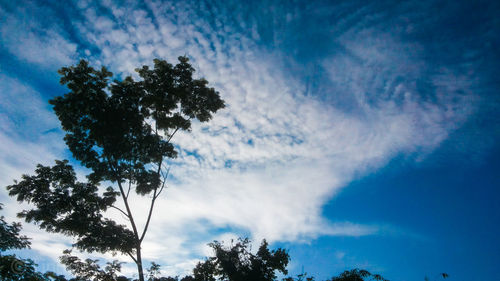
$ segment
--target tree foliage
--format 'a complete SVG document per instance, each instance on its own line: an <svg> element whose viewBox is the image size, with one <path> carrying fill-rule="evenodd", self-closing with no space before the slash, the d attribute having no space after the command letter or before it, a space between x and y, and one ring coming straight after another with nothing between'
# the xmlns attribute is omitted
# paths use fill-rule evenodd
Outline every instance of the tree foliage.
<svg viewBox="0 0 500 281"><path fill-rule="evenodd" d="M12 223L10 224L5 221L4 216L0 216L0 252L2 252L11 249L20 249L25 248L30 246L30 242L28 237L20 235L21 227L21 223ZM3 210L3 205L0 203L0 210Z"/></svg>
<svg viewBox="0 0 500 281"><path fill-rule="evenodd" d="M286 267L289 261L289 255L284 249L269 250L267 241L263 240L256 254L251 253L250 248L250 241L247 239L239 239L235 244L228 247L217 241L208 244L214 251L214 257L211 257L204 261L197 264L193 271L193 276L196 281L213 281L217 280L238 281L252 280L257 281L270 281L276 279L276 271L287 274Z"/></svg>
<svg viewBox="0 0 500 281"><path fill-rule="evenodd" d="M75 237L75 247L90 252L119 252L129 255L137 265L139 280L144 281L141 246L149 226L155 203L165 186L168 173L164 163L166 159L176 157L177 153L171 140L178 130L190 130L192 120L203 122L210 120L213 114L225 105L218 92L209 87L206 80L193 78L194 69L185 57L179 57L179 63L174 66L163 60L154 60L154 69L145 66L136 70L140 78L137 82L130 75L121 81L109 81L113 74L104 67L97 71L83 60L75 66L60 68L61 84L66 85L70 91L49 101L60 121L63 129L66 133L64 139L74 158L90 171L85 182L78 181L73 168L67 160L57 160L53 167L38 165L34 175L24 175L21 181L7 187L11 196L16 196L18 201L31 203L33 209L24 211L19 215L29 222L36 222L42 229ZM139 195L149 195L151 202L144 227L139 229L129 204L129 194L132 189ZM110 208L114 208L123 214L128 221L128 225L120 225L104 216L104 212ZM112 183L103 193L99 185L106 181ZM116 200L121 197L121 206Z"/></svg>
<svg viewBox="0 0 500 281"><path fill-rule="evenodd" d="M76 256L71 255L71 250L65 250L60 258L61 263L66 266L66 269L74 275L76 280L89 281L115 281L119 278L118 274L121 269L121 263L117 261L108 262L103 270L98 263L98 260L87 259L83 261Z"/></svg>
<svg viewBox="0 0 500 281"><path fill-rule="evenodd" d="M385 281L389 281L381 276L382 275L377 274L373 274L367 271L368 270L357 269L353 269L351 270L347 270L342 273L338 276L337 277L333 277L329 280L326 281L359 281L370 280Z"/></svg>
<svg viewBox="0 0 500 281"><path fill-rule="evenodd" d="M20 234L21 228L21 223L12 223L10 224L5 221L4 216L0 216L0 280L23 281L47 281L51 280L56 281L66 281L63 276L59 276L51 272L41 273L36 270L36 265L33 260L19 258L15 255L11 254L5 256L3 252L8 250L29 248L30 244L29 238ZM0 210L2 210L2 204L0 204Z"/></svg>
<svg viewBox="0 0 500 281"><path fill-rule="evenodd" d="M299 274L295 277L291 277L291 276L284 278L283 277L283 281L313 281L315 280L314 276L308 276L308 274L306 273L303 273Z"/></svg>
<svg viewBox="0 0 500 281"><path fill-rule="evenodd" d="M75 246L83 250L104 252L109 251L120 251L124 252L131 251L134 246L133 232L121 225L117 225L114 221L104 218L103 212L115 202L117 193L110 187L101 196L98 192L98 185L91 183L84 183L77 181L73 167L66 161L57 161L53 167L38 165L34 176L23 175L21 182L9 187L11 195L17 195L17 201L31 202L36 208L23 211L18 215L28 222L37 222L39 227L48 231L62 233L76 238Z"/></svg>

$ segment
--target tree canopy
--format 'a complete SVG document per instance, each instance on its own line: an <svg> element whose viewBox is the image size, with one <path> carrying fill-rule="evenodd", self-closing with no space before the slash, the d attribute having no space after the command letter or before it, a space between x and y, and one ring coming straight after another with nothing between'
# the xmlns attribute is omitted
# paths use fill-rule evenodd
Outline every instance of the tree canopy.
<svg viewBox="0 0 500 281"><path fill-rule="evenodd" d="M208 244L214 251L214 256L207 259L203 262L198 263L193 272L193 276L196 281L213 281L217 280L232 281L243 281L247 280L260 281L271 281L276 279L276 272L280 272L287 275L286 267L289 261L289 254L283 249L269 250L267 241L263 240L256 254L253 254L250 250L250 240L246 239L239 239L235 244L228 247L217 241Z"/></svg>
<svg viewBox="0 0 500 281"><path fill-rule="evenodd" d="M366 270L354 269L351 270L347 270L340 274L339 276L333 277L326 281L359 281L370 280L385 281L389 281L381 276L382 275L377 274L373 274Z"/></svg>

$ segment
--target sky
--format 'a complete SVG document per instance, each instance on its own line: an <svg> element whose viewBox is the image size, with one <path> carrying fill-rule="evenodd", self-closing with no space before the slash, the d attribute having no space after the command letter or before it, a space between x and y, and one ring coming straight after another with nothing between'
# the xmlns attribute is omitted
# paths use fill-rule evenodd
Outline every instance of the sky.
<svg viewBox="0 0 500 281"><path fill-rule="evenodd" d="M30 205L19 205L4 189L23 174L32 174L37 163L49 165L56 159L68 159L78 167L63 141L64 133L47 100L69 91L59 84L58 69L86 59L95 67L106 66L119 80L134 73L134 69L161 57L174 64L179 56L188 55L198 77L205 77L226 102L226 108L217 113L209 123L194 123L191 132L177 134L173 140L180 156L170 162L172 178L158 203L144 246L144 259L161 264L164 274L185 276L199 260L212 253L206 244L214 240L229 241L238 237L250 237L257 246L264 237L272 246L290 250L290 274L309 273L322 280L356 266L378 273L391 280L437 280L441 271L450 274L449 280L495 280L500 262L500 180L500 118L499 114L500 4L494 1L116 1L0 1L0 201L6 206L2 213L10 221L18 221L15 214ZM35 225L23 223L23 233L32 238L32 249L17 252L38 262L40 270L65 273L57 258L73 243L71 238L42 231ZM92 258L124 260L124 274L134 276L134 266L127 257L93 254ZM145 217L145 198L133 197L134 214ZM120 214L110 211L106 215L120 221ZM83 178L88 171L78 168L78 175Z"/></svg>

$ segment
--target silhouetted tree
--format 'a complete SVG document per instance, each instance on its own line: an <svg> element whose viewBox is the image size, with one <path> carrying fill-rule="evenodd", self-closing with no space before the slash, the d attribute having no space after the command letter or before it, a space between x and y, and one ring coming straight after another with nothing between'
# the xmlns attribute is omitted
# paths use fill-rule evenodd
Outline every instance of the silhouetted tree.
<svg viewBox="0 0 500 281"><path fill-rule="evenodd" d="M373 274L365 270L355 269L354 269L347 271L347 270L342 273L338 276L337 277L333 277L326 281L358 281L371 280L384 281L388 281L388 280L377 274Z"/></svg>
<svg viewBox="0 0 500 281"><path fill-rule="evenodd" d="M154 281L159 278L160 272L160 265L154 262L152 262L150 268L146 271L148 271L148 277L147 275L148 281Z"/></svg>
<svg viewBox="0 0 500 281"><path fill-rule="evenodd" d="M7 187L11 196L16 196L18 201L31 203L34 208L19 213L28 222L34 222L47 231L60 233L77 238L74 247L89 252L120 252L129 256L137 265L139 280L144 281L141 245L147 233L156 201L164 189L168 172L165 166L165 159L177 157L171 140L178 130L190 130L193 118L206 123L214 113L224 107L224 102L213 88L209 88L206 80L193 78L194 70L186 57L179 57L179 63L174 66L163 60L154 60L154 68L143 67L137 70L140 80L136 81L130 76L121 81L110 82L111 73L103 66L99 71L91 67L83 59L78 65L60 68L61 83L69 88L69 93L49 100L66 134L64 139L74 158L91 171L85 182L78 181L73 168L67 160L57 161L53 167L38 165L33 176L23 175L21 181ZM131 190L142 196L149 195L151 200L145 224L140 230L129 204L129 194ZM103 215L110 208L114 208L123 214L128 221L128 226L121 225ZM99 185L105 181L114 184L101 193ZM121 198L122 206L116 205L117 196Z"/></svg>
<svg viewBox="0 0 500 281"><path fill-rule="evenodd" d="M150 267L147 271L148 271L148 281L179 281L179 276L173 277L160 277L160 265L154 262L153 261ZM191 276L187 276L181 279L180 280L181 281L194 281L194 280Z"/></svg>
<svg viewBox="0 0 500 281"><path fill-rule="evenodd" d="M98 263L98 260L87 259L84 261L81 260L76 256L71 255L71 250L64 250L64 255L60 257L61 263L66 266L66 269L72 273L76 278L77 280L96 281L116 281L118 277L117 273L121 271L121 263L117 261L108 262L105 268L102 270Z"/></svg>
<svg viewBox="0 0 500 281"><path fill-rule="evenodd" d="M10 224L5 221L4 216L0 216L0 253L7 250L12 249L19 249L26 248L30 246L29 238L20 234L21 228L21 224L15 222ZM3 208L3 204L0 204L0 210L4 209Z"/></svg>
<svg viewBox="0 0 500 281"><path fill-rule="evenodd" d="M8 250L29 248L30 244L29 238L20 234L21 228L21 223L8 223L4 220L4 216L0 216L0 280L22 281L47 281L51 280L58 281L67 281L63 276L59 276L52 272L43 273L36 271L36 264L30 259L23 259L19 258L14 255L4 255L3 252ZM0 204L0 210L2 210L2 204Z"/></svg>
<svg viewBox="0 0 500 281"><path fill-rule="evenodd" d="M248 280L259 281L270 281L276 279L276 271L287 274L286 267L289 261L289 255L285 250L281 249L269 251L268 244L264 239L256 254L250 253L250 241L247 239L239 239L236 244L226 247L221 243L216 241L208 245L214 250L215 256L207 259L203 262L198 263L193 272L193 276L196 281L213 281L217 280L238 281L244 281Z"/></svg>
<svg viewBox="0 0 500 281"><path fill-rule="evenodd" d="M287 277L282 279L282 281L313 281L316 279L312 276L308 276L308 274L306 273L303 273L299 274L295 277Z"/></svg>

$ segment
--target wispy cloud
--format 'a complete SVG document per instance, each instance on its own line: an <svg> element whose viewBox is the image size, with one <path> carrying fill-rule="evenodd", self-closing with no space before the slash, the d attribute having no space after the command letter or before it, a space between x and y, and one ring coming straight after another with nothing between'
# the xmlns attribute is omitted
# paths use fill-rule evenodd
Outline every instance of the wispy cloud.
<svg viewBox="0 0 500 281"><path fill-rule="evenodd" d="M3 46L8 51L23 61L44 67L48 67L55 68L72 63L77 55L77 45L66 38L67 33L57 25L53 24L48 26L32 20L34 14L44 13L47 18L56 17L48 11L43 12L40 7L33 3L32 5L16 9L16 13L10 13L0 7L0 17L2 17L2 26L0 29L0 38Z"/></svg>
<svg viewBox="0 0 500 281"><path fill-rule="evenodd" d="M29 87L24 85L17 80L10 77L2 73L0 73L0 122L0 173L0 184L4 187L12 183L12 181L33 168L36 163L43 163L47 164L52 162L54 157L61 157L64 149L64 144L61 140L62 134L61 130L49 131L54 128L58 128L58 122L56 117L50 112L45 100L42 100L41 95ZM5 189L0 194L2 202L5 200Z"/></svg>

